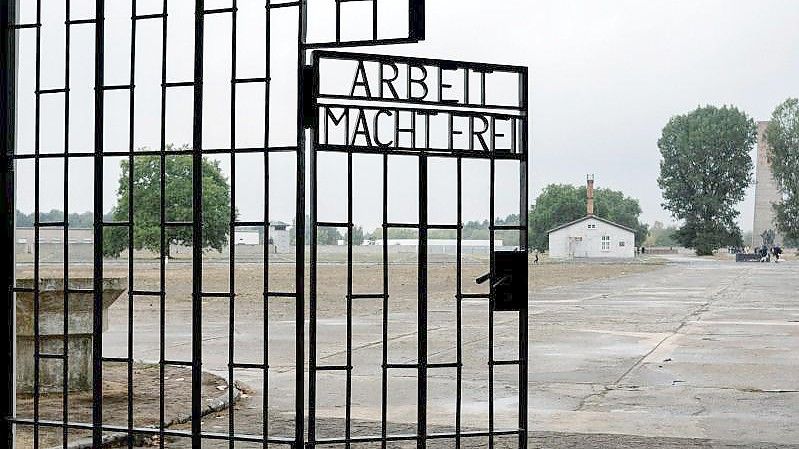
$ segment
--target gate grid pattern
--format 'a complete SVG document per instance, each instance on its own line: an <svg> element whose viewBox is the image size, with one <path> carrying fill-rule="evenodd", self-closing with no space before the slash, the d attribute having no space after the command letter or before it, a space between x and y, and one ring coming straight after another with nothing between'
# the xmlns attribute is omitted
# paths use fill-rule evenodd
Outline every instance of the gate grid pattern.
<svg viewBox="0 0 799 449"><path fill-rule="evenodd" d="M91 432L91 445L99 448L110 433L125 434L128 448L140 437L155 437L159 447L168 447L167 437L190 439L192 448L215 442L298 448L373 442L385 447L392 441L416 441L421 448L431 440L453 438L459 448L463 437L494 436L519 435L519 447L526 447L527 308L519 312L519 359L493 360L493 306L489 305L489 377L499 364L519 367L519 426L515 429L494 429L492 405L488 430L470 433L460 425L462 348L460 300L481 298L492 304L493 287L486 295L456 294L459 310L457 359L445 365L427 364L425 292L427 231L436 228L456 230L458 237L458 286L462 282L461 164L464 158L488 159L491 165L491 255L496 231L519 231L519 250L527 249L527 119L526 70L502 66L480 66L479 70L510 70L520 75L519 150L511 154L452 152L406 152L419 157L419 223L390 223L387 214L388 200L384 177L383 236L394 226L411 227L419 231L419 358L416 364L393 365L383 347L382 435L354 438L350 425L351 362L341 366L323 366L316 361L316 232L320 226L339 226L352 230L352 156L361 149L344 149L349 159L348 209L351 213L346 223L316 222L316 151L342 151L321 146L311 137L311 222L306 224L306 138L310 89L306 66L311 50L416 42L424 39L424 0L406 0L409 21L404 35L384 36L379 10L387 0L328 0L334 5L333 36L315 42L308 39L309 0L154 1L130 0L129 47L113 48L106 41L106 0L91 0L93 14L74 15L71 8L78 0L63 0L63 22L43 21L52 4L42 0L0 0L0 162L3 258L2 277L7 296L0 318L5 329L2 352L9 366L0 373L2 384L3 443L15 448L14 430L27 427L32 433L32 447L39 449L42 428L62 431L62 447L67 448L71 432ZM292 156L296 170L294 289L278 290L269 285L270 252L263 253L263 360L259 363L240 362L234 347L237 265L235 245L230 244L228 288L220 292L204 288L204 243L203 160L206 156L225 156L230 162L229 236L233 237L239 228L261 228L267 242L270 226L270 158L279 153ZM228 412L227 432L211 432L203 428L203 301L227 301L229 311L227 365L228 384L233 385L238 370L262 371L263 425L260 435L244 434L236 428L233 407ZM159 288L141 289L134 280L137 273L133 256L135 203L127 202L127 220L108 219L104 185L109 161L126 160L131 173L143 157L156 158L159 172ZM457 429L451 433L428 433L424 406L418 407L418 433L410 435L387 434L385 379L387 370L416 370L419 377L418 402L425 405L427 371L447 367L457 369ZM295 346L293 433L270 435L268 409L270 372L267 316L271 300L294 302ZM134 303L150 299L159 305L159 425L151 427L134 426ZM169 359L166 348L167 269L168 233L176 229L188 233L192 244L191 327L191 360ZM296 29L296 64L287 69L297 75L295 143L274 146L270 124L271 81L275 72L288 68L273 66L272 17L278 13L294 22ZM116 230L127 235L127 356L103 356L104 236ZM92 294L92 422L78 422L70 417L68 378L70 297ZM153 24L161 29L159 145L155 148L138 148L135 138L137 132L136 97L141 50L137 48L137 33ZM92 287L75 287L70 260L70 184L83 174L70 169L77 160L91 165L93 217ZM41 279L41 231L62 231L64 339L59 350L44 349L40 324ZM15 306L20 293L33 296L34 379L31 416L18 416L15 401ZM326 441L315 438L315 384L318 371L339 370L347 373L346 437ZM431 156L457 158L458 222L447 226L426 223L426 162ZM217 62L207 48L206 23L217 18L229 20L231 33L226 43L230 51L229 109L208 116L203 97L212 86L203 78L206 66ZM33 205L33 283L17 284L15 250L15 192L20 180L15 172L21 163L32 167ZM237 161L246 155L263 155L265 205L262 220L239 220L236 212ZM520 193L519 225L501 226L494 223L495 160L519 161ZM263 20L264 73L246 77L237 75L239 39L253 39L238 24L243 6L257 4ZM172 366L191 370L191 427L185 431L166 427L165 371ZM264 111L262 145L240 146L237 137L237 91L261 85ZM190 216L173 216L167 203L166 165L172 157L191 160L193 197ZM193 70L190 78L171 77L169 43L186 37L171 34L170 22L178 9L193 16ZM103 366L110 364L124 366L127 372L127 424L109 425L103 411ZM73 90L76 81L88 81L93 87L92 147L73 147L71 143ZM175 92L191 92L191 144L183 148L172 147L168 139L170 100ZM42 364L61 363L63 398L59 419L43 418L40 408ZM128 104L128 140L123 147L109 147L104 103L111 96L126 95ZM46 86L41 80L47 65L41 46L45 30L63 33L63 84ZM42 221L41 198L53 162L61 165L63 219ZM93 36L94 60L82 62L93 67L93 80L71 80L73 35L88 30ZM61 144L51 148L41 137L51 131L42 127L42 103L52 98L64 105ZM344 39L343 7L352 2L371 6L371 20L357 24L368 31L363 39ZM23 148L16 139L16 112L24 94L31 96L35 127L32 146ZM204 129L210 121L229 120L230 143L214 148L204 145ZM305 327L305 225L310 226L309 358L306 362ZM35 59L34 92L16 92L18 65L22 57ZM106 80L107 54L126 57L130 71L124 82ZM389 295L386 272L382 289L369 297L384 303L383 324L387 325ZM348 232L347 284L352 286L352 232ZM33 50L18 51L22 37L36 42ZM349 322L354 295L349 288L347 297ZM388 254L384 244L383 267L387 270ZM126 189L135 190L132 172ZM383 151L384 167L388 166L389 151ZM233 402L234 388L228 388L229 401ZM352 340L347 340L347 353L352 353ZM306 408L306 366L309 383ZM493 376L489 401L493 401Z"/></svg>

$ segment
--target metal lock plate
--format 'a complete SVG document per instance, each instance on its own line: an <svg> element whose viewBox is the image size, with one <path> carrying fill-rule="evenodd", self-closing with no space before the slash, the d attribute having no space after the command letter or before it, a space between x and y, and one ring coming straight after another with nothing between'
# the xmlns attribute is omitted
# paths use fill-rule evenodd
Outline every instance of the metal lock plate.
<svg viewBox="0 0 799 449"><path fill-rule="evenodd" d="M494 286L494 311L517 311L526 310L528 297L528 254L524 251L496 251L494 262L494 278L492 282Z"/></svg>

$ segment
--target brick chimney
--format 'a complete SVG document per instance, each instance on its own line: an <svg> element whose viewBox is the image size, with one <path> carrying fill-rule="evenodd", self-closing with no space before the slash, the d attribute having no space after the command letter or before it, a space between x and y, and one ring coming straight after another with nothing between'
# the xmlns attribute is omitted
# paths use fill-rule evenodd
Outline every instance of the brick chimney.
<svg viewBox="0 0 799 449"><path fill-rule="evenodd" d="M587 215L594 215L594 175L590 173L587 177Z"/></svg>

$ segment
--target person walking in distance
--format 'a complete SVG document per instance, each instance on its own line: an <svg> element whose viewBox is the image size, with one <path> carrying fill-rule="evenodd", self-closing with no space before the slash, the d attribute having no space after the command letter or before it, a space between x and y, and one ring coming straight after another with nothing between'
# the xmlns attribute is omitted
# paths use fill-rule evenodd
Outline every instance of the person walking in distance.
<svg viewBox="0 0 799 449"><path fill-rule="evenodd" d="M763 246L759 248L758 253L761 257L760 261L761 263L765 263L770 262L770 258L769 251L768 247L764 244Z"/></svg>
<svg viewBox="0 0 799 449"><path fill-rule="evenodd" d="M779 245L780 244L776 244L772 250L773 254L775 258L775 263L777 263L780 261L781 255L783 251Z"/></svg>

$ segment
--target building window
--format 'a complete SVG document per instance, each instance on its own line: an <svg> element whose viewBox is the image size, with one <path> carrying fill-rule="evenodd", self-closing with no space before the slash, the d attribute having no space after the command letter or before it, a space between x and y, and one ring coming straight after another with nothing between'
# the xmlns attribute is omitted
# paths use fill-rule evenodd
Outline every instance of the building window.
<svg viewBox="0 0 799 449"><path fill-rule="evenodd" d="M588 224L588 229L596 229L596 224Z"/></svg>
<svg viewBox="0 0 799 449"><path fill-rule="evenodd" d="M626 245L626 243L624 241L620 241L619 243L619 247L625 247Z"/></svg>
<svg viewBox="0 0 799 449"><path fill-rule="evenodd" d="M602 251L609 251L611 247L611 237L607 235L603 235L602 238Z"/></svg>

